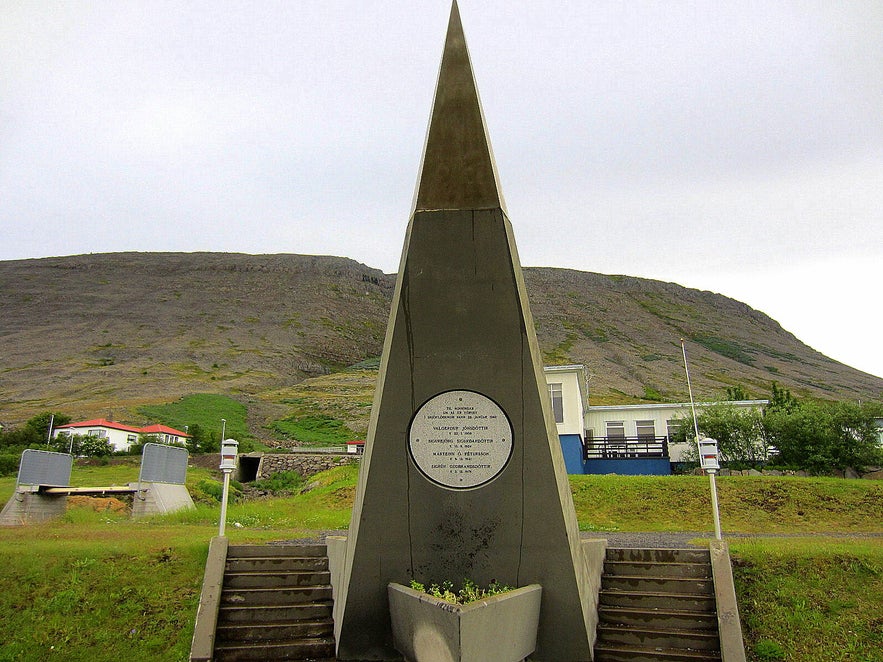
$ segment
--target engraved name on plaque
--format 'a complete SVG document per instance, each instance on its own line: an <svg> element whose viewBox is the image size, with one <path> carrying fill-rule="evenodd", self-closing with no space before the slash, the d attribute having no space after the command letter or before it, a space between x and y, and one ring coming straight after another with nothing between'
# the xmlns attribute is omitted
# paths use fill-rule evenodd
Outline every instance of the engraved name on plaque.
<svg viewBox="0 0 883 662"><path fill-rule="evenodd" d="M511 423L502 408L489 398L477 392L465 390L454 390L438 394L422 405L413 417L409 431L409 448L412 459L423 475L436 484L453 489L468 489L478 487L491 481L500 474L508 462L513 450L513 435Z"/></svg>

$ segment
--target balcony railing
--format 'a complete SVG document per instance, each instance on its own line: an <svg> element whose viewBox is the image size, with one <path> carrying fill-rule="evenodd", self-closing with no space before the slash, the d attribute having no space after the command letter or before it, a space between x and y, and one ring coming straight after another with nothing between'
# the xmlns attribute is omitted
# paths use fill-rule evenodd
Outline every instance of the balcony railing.
<svg viewBox="0 0 883 662"><path fill-rule="evenodd" d="M638 437L597 437L586 439L584 446L584 456L585 460L594 459L626 459L669 458L668 443L668 438L664 436L658 437L640 436Z"/></svg>

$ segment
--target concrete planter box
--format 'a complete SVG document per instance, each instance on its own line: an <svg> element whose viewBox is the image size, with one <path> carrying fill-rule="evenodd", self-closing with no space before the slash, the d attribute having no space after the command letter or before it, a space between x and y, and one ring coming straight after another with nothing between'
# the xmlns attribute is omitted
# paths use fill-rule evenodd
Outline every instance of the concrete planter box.
<svg viewBox="0 0 883 662"><path fill-rule="evenodd" d="M410 662L516 662L524 659L535 650L539 617L542 587L535 584L464 605L456 605L402 585L389 583L388 593L395 648Z"/></svg>

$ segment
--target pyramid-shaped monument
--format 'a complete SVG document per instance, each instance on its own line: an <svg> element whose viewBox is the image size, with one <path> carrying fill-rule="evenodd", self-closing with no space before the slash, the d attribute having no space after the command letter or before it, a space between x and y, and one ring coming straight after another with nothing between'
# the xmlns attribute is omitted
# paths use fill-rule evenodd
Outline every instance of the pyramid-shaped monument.
<svg viewBox="0 0 883 662"><path fill-rule="evenodd" d="M536 651L531 660L591 660L590 628L592 606L573 504L550 404L518 255L500 188L456 2L452 9L420 174L393 301L337 596L338 660L386 659L395 657L387 598L387 583L473 580L481 585L495 581L514 586L542 584L543 594Z"/></svg>

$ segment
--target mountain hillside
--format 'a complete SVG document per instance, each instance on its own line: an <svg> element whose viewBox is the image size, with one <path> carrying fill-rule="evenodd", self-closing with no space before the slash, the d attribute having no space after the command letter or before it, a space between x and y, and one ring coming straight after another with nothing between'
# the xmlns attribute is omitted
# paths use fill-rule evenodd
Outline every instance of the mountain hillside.
<svg viewBox="0 0 883 662"><path fill-rule="evenodd" d="M396 276L338 257L196 253L120 253L0 262L0 356L0 421L16 423L49 408L76 416L114 416L121 420L142 404L169 402L187 393L227 393L243 400L259 400L305 381L380 356ZM680 340L686 337L697 398L720 398L726 386L742 385L752 396L765 397L773 379L796 393L831 398L880 398L883 380L831 360L805 345L769 317L737 301L719 295L652 280L548 268L526 268L525 277L540 344L546 364L583 363L589 367L592 403L686 399Z"/></svg>

